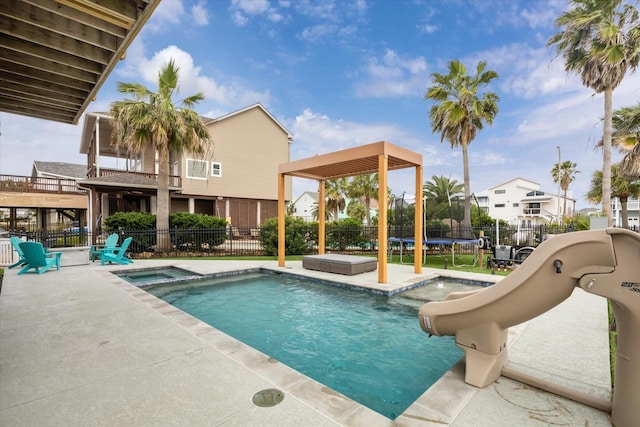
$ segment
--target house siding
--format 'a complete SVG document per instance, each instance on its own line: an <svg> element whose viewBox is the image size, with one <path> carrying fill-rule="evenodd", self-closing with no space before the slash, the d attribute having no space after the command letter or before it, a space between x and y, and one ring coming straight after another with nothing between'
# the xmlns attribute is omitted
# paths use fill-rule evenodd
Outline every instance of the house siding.
<svg viewBox="0 0 640 427"><path fill-rule="evenodd" d="M277 183L278 165L289 161L289 147L288 134L280 127L260 108L252 108L238 114L210 124L209 129L212 143L204 157L199 157L209 162L208 180L186 178L186 158L195 158L189 155L184 156L181 163L182 173L182 195L213 196L227 198L241 198L263 200L277 200L278 196ZM218 162L222 164L222 177L211 176L211 162ZM287 177L285 199L291 200L291 178Z"/></svg>

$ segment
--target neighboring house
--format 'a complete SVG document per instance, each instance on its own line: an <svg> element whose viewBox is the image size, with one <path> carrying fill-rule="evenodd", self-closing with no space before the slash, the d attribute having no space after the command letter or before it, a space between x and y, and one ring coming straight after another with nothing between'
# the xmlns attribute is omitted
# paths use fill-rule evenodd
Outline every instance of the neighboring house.
<svg viewBox="0 0 640 427"><path fill-rule="evenodd" d="M552 223L565 216L572 216L574 211L575 199L571 198L570 190L567 195L567 212L563 212L565 196L546 192L540 190L540 184L521 178L516 178L475 194L479 207L489 214L492 218L506 221L511 224L527 227L542 224Z"/></svg>
<svg viewBox="0 0 640 427"><path fill-rule="evenodd" d="M172 166L169 186L171 201L170 212L184 212L208 214L228 219L236 227L254 227L277 215L278 189L277 179L279 165L290 161L290 147L293 137L261 104L258 103L215 119L202 118L209 131L211 143L205 154L199 157L185 152L180 158L171 153L170 159ZM136 159L128 159L125 151L117 153L111 143L111 125L108 115L103 113L86 113L80 148L81 153L87 154L87 178L78 181L81 186L90 190L90 224L94 224L99 217L105 218L117 212L137 211L156 213L157 165L156 153L150 147ZM123 159L126 169L115 169L102 166L107 164L105 157ZM285 200L291 200L291 176L286 179Z"/></svg>
<svg viewBox="0 0 640 427"><path fill-rule="evenodd" d="M627 207L628 227L636 230L640 230L640 202L638 198L629 197L627 203ZM616 197L612 199L612 209L613 227L622 227L622 207L619 198Z"/></svg>
<svg viewBox="0 0 640 427"><path fill-rule="evenodd" d="M86 165L82 165L62 162L33 161L31 178L50 178L59 179L61 190L68 192L75 192L77 189L76 181L86 178L87 174L87 169ZM80 209L62 208L37 209L37 222L42 228L47 229L49 225L62 222L68 222L81 221L86 225L86 212L88 203L88 199ZM36 180L35 187L39 185Z"/></svg>
<svg viewBox="0 0 640 427"><path fill-rule="evenodd" d="M292 202L292 216L299 217L303 218L305 221L310 222L318 220L314 216L314 211L317 210L317 206L319 193L306 191Z"/></svg>

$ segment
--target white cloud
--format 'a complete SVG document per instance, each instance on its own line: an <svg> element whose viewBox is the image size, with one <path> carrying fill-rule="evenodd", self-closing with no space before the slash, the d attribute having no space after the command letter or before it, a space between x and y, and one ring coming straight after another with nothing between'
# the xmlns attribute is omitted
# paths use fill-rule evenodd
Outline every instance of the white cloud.
<svg viewBox="0 0 640 427"><path fill-rule="evenodd" d="M410 57L399 55L395 51L387 49L381 58L370 58L364 70L366 76L364 81L356 84L355 88L356 96L363 97L412 96L417 96L425 89L425 85L428 80L427 63L423 57Z"/></svg>
<svg viewBox="0 0 640 427"><path fill-rule="evenodd" d="M274 7L273 8L268 0L232 0L229 9L232 19L237 26L245 26L252 17L265 16L270 22L280 22L284 20L284 16ZM288 3L278 3L282 7L288 7Z"/></svg>
<svg viewBox="0 0 640 427"><path fill-rule="evenodd" d="M172 27L178 25L182 17L186 16L182 1L163 1L157 6L148 22L145 26L145 30L152 31L163 31L168 27Z"/></svg>
<svg viewBox="0 0 640 427"><path fill-rule="evenodd" d="M195 25L200 26L207 26L209 18L208 16L208 12L206 8L206 3L202 1L197 4L193 5L191 9L191 14Z"/></svg>
<svg viewBox="0 0 640 427"><path fill-rule="evenodd" d="M135 55L129 55L124 68L117 72L122 75L133 78L141 76L148 85L157 85L158 70L172 58L179 69L179 95L174 99L179 100L181 96L189 96L201 91L205 97L205 102L213 102L219 105L235 109L258 102L268 104L271 98L269 91L258 91L244 87L243 83L233 79L223 83L212 77L205 75L201 67L195 65L193 58L191 54L173 45L167 47L157 52L150 58L145 57L143 46L135 43Z"/></svg>

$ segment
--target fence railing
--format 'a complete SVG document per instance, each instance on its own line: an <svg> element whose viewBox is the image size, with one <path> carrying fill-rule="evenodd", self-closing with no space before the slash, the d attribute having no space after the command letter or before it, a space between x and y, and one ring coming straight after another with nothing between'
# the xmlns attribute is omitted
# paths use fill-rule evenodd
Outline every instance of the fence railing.
<svg viewBox="0 0 640 427"><path fill-rule="evenodd" d="M0 191L9 192L19 192L34 193L38 192L53 193L78 194L85 194L86 190L79 189L75 180L69 179L46 178L40 177L19 176L11 175L0 175Z"/></svg>
<svg viewBox="0 0 640 427"><path fill-rule="evenodd" d="M154 230L156 229L132 230L119 230L120 241L127 237L132 237L132 242L128 250L134 258L179 257L189 258L275 255L277 251L277 231L273 229L254 227L226 227L222 228ZM526 228L511 226L498 228L492 225L481 228L465 229L461 227L427 227L425 231L426 243L433 242L438 245L445 246L459 239L471 240L478 237L481 229L494 245L528 246L535 247L551 235L576 231L569 226L543 225ZM328 225L326 229L325 247L328 252L350 254L372 254L378 252L378 227L345 227ZM25 232L10 232L27 240L38 241L48 248L86 246L104 241L108 233L96 235L79 229L73 230ZM314 254L318 252L318 234L317 226L308 225L287 231L287 252L297 254ZM412 239L414 231L412 227L388 226L388 238ZM170 241L169 247L159 251L157 243L158 235L164 241ZM7 265L6 256L0 259L0 265ZM391 250L398 249L397 245L389 245ZM474 249L473 244L465 246Z"/></svg>

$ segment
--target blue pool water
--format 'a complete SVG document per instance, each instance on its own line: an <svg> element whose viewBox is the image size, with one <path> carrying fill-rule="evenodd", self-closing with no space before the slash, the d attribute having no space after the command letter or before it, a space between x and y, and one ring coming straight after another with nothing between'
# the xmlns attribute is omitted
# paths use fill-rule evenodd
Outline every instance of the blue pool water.
<svg viewBox="0 0 640 427"><path fill-rule="evenodd" d="M456 347L452 338L429 338L419 327L417 312L420 305L401 296L387 297L324 284L303 281L294 276L265 273L195 281L193 286L184 284L151 286L144 289L171 304L266 354L393 420L399 415L462 357L463 352Z"/></svg>

